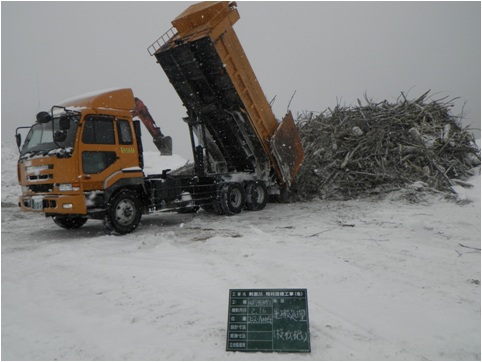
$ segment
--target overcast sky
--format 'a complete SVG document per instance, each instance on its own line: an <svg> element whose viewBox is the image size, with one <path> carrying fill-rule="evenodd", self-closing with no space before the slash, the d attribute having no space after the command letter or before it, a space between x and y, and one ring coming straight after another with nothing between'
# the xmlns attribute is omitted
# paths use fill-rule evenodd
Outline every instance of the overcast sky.
<svg viewBox="0 0 482 362"><path fill-rule="evenodd" d="M276 117L282 118L295 91L290 107L294 114L304 111L321 111L338 103L352 105L366 93L371 99L395 101L402 91L415 98L431 88L435 100L444 96L460 97L452 113L459 114L465 102L465 121L480 129L481 89L481 2L237 2L241 18L234 27L268 100L276 98L273 108ZM2 98L1 119L2 141L13 141L15 127L32 124L36 113L77 95L107 88L129 87L144 101L163 133L173 136L174 152L192 160L187 127L182 120L187 112L161 68L145 49L172 26L170 22L193 2L5 2L1 2ZM144 149L154 150L147 132L144 128Z"/></svg>

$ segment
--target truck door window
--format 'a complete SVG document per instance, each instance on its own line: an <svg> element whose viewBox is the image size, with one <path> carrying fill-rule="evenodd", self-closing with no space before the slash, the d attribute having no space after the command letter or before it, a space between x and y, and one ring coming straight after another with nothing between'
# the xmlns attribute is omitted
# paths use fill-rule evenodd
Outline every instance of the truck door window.
<svg viewBox="0 0 482 362"><path fill-rule="evenodd" d="M83 130L82 141L86 144L115 144L115 140L113 122L112 118L104 117L92 116L87 118L84 124Z"/></svg>
<svg viewBox="0 0 482 362"><path fill-rule="evenodd" d="M117 120L117 127L118 131L119 143L124 145L131 144L133 143L133 139L129 122L126 120Z"/></svg>
<svg viewBox="0 0 482 362"><path fill-rule="evenodd" d="M82 153L82 158L83 172L86 174L97 174L101 172L118 160L115 152L86 151Z"/></svg>

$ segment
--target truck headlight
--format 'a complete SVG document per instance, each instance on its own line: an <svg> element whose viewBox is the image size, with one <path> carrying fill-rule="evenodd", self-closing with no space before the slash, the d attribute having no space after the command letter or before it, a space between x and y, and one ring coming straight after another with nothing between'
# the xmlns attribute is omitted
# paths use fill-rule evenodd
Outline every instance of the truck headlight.
<svg viewBox="0 0 482 362"><path fill-rule="evenodd" d="M60 192L67 191L73 191L73 185L70 183L66 184L60 184L59 183L58 188Z"/></svg>

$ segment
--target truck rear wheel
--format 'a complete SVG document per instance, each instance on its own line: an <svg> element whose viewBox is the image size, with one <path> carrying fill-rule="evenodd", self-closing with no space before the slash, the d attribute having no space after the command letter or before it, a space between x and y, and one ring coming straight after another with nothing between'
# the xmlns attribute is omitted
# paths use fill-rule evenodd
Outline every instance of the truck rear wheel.
<svg viewBox="0 0 482 362"><path fill-rule="evenodd" d="M64 216L55 216L52 218L55 224L63 228L68 229L75 229L79 228L84 225L87 221L87 218L82 217Z"/></svg>
<svg viewBox="0 0 482 362"><path fill-rule="evenodd" d="M268 199L268 192L265 183L262 181L249 181L246 186L246 208L249 210L260 210L264 209L267 203Z"/></svg>
<svg viewBox="0 0 482 362"><path fill-rule="evenodd" d="M237 183L227 183L222 186L220 193L220 205L222 210L224 214L229 215L237 214L241 212L245 205L245 193L244 189L241 184Z"/></svg>
<svg viewBox="0 0 482 362"><path fill-rule="evenodd" d="M139 199L134 192L127 190L123 190L113 196L109 202L104 224L108 232L114 232L122 235L132 232L138 225L140 221L142 213L142 207Z"/></svg>

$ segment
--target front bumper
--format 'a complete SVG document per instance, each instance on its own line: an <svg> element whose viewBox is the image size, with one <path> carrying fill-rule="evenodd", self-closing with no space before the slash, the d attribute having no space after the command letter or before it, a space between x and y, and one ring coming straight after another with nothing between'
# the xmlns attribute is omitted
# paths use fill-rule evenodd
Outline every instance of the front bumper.
<svg viewBox="0 0 482 362"><path fill-rule="evenodd" d="M54 195L50 194L48 195L24 195L19 197L19 205L22 211L31 212L41 212L51 214L69 214L86 215L87 211L85 197L83 194L73 195Z"/></svg>

